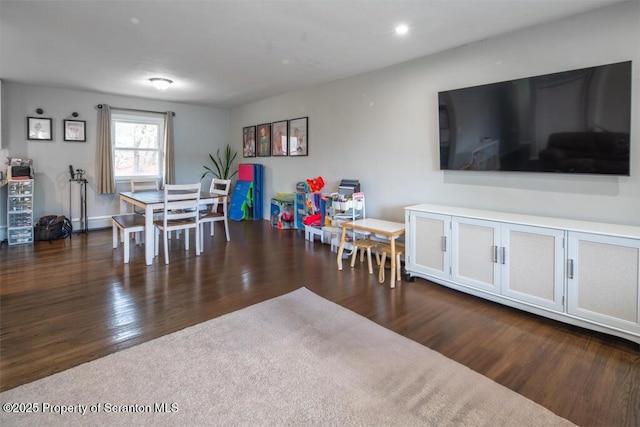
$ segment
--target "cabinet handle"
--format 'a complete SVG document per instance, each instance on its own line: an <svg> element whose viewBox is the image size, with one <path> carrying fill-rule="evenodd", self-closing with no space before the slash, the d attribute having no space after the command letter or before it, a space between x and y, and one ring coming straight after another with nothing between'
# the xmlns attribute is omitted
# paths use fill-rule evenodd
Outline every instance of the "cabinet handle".
<svg viewBox="0 0 640 427"><path fill-rule="evenodd" d="M498 246L493 246L493 261L494 263L498 263Z"/></svg>
<svg viewBox="0 0 640 427"><path fill-rule="evenodd" d="M442 238L442 248L443 252L446 252L447 250L447 238L448 237L444 236Z"/></svg>
<svg viewBox="0 0 640 427"><path fill-rule="evenodd" d="M505 247L501 247L501 262L503 265L506 264L506 249Z"/></svg>
<svg viewBox="0 0 640 427"><path fill-rule="evenodd" d="M573 259L569 259L568 262L568 277L569 279L573 279L574 277L574 261Z"/></svg>

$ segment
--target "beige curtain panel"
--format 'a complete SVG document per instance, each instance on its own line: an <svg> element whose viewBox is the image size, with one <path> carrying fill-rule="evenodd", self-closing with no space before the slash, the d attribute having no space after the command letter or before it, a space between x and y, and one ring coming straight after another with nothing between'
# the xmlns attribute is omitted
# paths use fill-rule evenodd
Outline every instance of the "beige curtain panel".
<svg viewBox="0 0 640 427"><path fill-rule="evenodd" d="M116 188L113 167L113 157L111 145L111 109L109 105L105 104L99 105L98 118L97 153L97 190L98 194L112 194L116 192Z"/></svg>

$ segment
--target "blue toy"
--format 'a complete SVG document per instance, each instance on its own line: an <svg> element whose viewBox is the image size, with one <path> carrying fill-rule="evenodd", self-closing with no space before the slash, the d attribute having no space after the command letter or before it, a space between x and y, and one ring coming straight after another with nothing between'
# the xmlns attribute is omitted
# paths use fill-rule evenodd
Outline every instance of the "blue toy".
<svg viewBox="0 0 640 427"><path fill-rule="evenodd" d="M233 220L240 221L249 218L249 209L252 205L253 202L251 197L253 185L252 181L237 181L231 198L229 217Z"/></svg>

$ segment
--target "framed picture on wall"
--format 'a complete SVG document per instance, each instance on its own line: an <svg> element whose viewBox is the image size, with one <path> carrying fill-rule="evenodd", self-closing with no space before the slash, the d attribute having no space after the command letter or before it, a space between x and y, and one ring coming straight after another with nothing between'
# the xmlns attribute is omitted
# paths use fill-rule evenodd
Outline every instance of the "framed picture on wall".
<svg viewBox="0 0 640 427"><path fill-rule="evenodd" d="M308 156L308 116L300 118L289 120L289 136L288 138L289 144L288 148L290 156Z"/></svg>
<svg viewBox="0 0 640 427"><path fill-rule="evenodd" d="M48 118L31 117L27 117L27 140L33 140L52 141L52 119Z"/></svg>
<svg viewBox="0 0 640 427"><path fill-rule="evenodd" d="M263 124L257 126L257 141L256 139L257 147L257 153L259 157L266 157L271 155L271 123Z"/></svg>
<svg viewBox="0 0 640 427"><path fill-rule="evenodd" d="M256 142L255 138L256 132L256 126L243 127L243 157L256 157Z"/></svg>
<svg viewBox="0 0 640 427"><path fill-rule="evenodd" d="M86 121L72 120L63 120L64 141L79 142L86 142Z"/></svg>
<svg viewBox="0 0 640 427"><path fill-rule="evenodd" d="M288 123L287 119L282 121L274 122L272 123L271 154L273 156L288 156L288 139L287 137Z"/></svg>

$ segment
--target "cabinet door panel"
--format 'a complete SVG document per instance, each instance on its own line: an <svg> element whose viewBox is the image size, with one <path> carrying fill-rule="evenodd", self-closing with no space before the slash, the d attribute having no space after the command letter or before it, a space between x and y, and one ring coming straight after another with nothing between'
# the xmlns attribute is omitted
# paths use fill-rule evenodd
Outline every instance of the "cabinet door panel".
<svg viewBox="0 0 640 427"><path fill-rule="evenodd" d="M415 262L424 267L432 273L444 277L449 277L449 260L447 244L449 229L449 221L448 217L416 217L416 244L421 248L415 255Z"/></svg>
<svg viewBox="0 0 640 427"><path fill-rule="evenodd" d="M409 270L413 270L421 273L443 278L449 278L450 260L449 254L450 228L450 217L448 216L434 214L410 213L407 230L408 236L406 240L407 246L407 252L409 259Z"/></svg>
<svg viewBox="0 0 640 427"><path fill-rule="evenodd" d="M501 258L502 266L502 294L543 307L563 312L564 256L563 242L564 232L559 230L504 224L502 231L502 243L505 249Z"/></svg>
<svg viewBox="0 0 640 427"><path fill-rule="evenodd" d="M568 281L568 311L572 314L613 326L640 332L640 242L635 240L579 233L569 233L569 262L571 266Z"/></svg>
<svg viewBox="0 0 640 427"><path fill-rule="evenodd" d="M499 234L499 223L463 218L452 218L452 243L454 254L452 258L452 279L462 284L493 292L499 292L499 265L497 261L497 253Z"/></svg>

